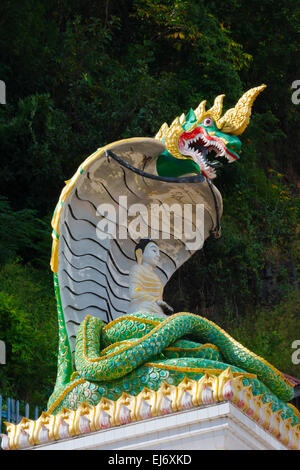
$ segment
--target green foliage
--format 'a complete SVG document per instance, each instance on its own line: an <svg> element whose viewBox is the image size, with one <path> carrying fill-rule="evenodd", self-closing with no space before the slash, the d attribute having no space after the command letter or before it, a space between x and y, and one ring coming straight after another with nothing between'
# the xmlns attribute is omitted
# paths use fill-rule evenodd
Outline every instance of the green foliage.
<svg viewBox="0 0 300 470"><path fill-rule="evenodd" d="M17 211L13 211L8 200L0 196L0 224L1 228L0 237L0 265L12 260L19 258L23 263L30 262L37 266L45 266L49 256L46 250L50 248L50 229L48 220L41 220L36 217L36 212L29 209L24 209Z"/></svg>
<svg viewBox="0 0 300 470"><path fill-rule="evenodd" d="M239 319L225 322L227 330L234 338L249 349L265 359L280 370L295 377L299 376L299 365L293 364L292 355L295 350L292 347L292 343L300 338L300 325L299 321L300 311L300 294L299 290L290 290L285 298L277 305L272 308L258 309Z"/></svg>
<svg viewBox="0 0 300 470"><path fill-rule="evenodd" d="M9 198L14 209L34 209L42 216L52 211L56 201L58 188L64 184L64 177L63 173L67 158L66 133L66 124L64 114L54 109L52 101L47 94L39 95L35 94L19 100L18 105L9 105L0 108L0 149L2 156L2 181L1 188L2 194Z"/></svg>
<svg viewBox="0 0 300 470"><path fill-rule="evenodd" d="M227 169L228 178L220 179L223 185L218 185L223 195L224 214L221 220L222 236L219 240L211 239L207 240L202 250L196 254L181 268L181 272L175 273L165 292L170 304L177 310L189 310L207 316L214 320L219 320L230 316L238 317L258 305L268 303L272 305L274 294L278 300L296 280L289 274L290 266L300 265L299 245L296 236L300 211L299 200L289 187L282 182L283 175L272 169L266 173L248 158L239 162L234 175L230 174L232 167ZM265 268L271 264L274 274L273 282L276 292L269 296L265 293ZM183 293L178 297L178 291Z"/></svg>
<svg viewBox="0 0 300 470"><path fill-rule="evenodd" d="M56 376L57 323L56 306L51 276L43 273L28 266L23 266L16 263L10 263L1 267L0 272L0 337L6 344L6 365L1 365L0 384L1 395L10 396L45 407L48 397L52 391L52 387Z"/></svg>

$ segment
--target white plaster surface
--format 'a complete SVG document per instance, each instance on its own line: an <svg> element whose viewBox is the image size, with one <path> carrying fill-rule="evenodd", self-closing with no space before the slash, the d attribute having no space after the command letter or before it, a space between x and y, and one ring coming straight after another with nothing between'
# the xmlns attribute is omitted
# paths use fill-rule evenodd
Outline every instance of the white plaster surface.
<svg viewBox="0 0 300 470"><path fill-rule="evenodd" d="M32 447L29 449L44 450L287 450L284 445L230 402L223 402L202 407L136 422L71 438L55 441L45 444Z"/></svg>

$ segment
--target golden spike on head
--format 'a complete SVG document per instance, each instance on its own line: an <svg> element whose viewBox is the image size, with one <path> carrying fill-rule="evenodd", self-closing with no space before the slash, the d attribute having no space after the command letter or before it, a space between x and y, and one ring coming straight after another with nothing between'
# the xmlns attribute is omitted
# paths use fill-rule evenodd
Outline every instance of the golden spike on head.
<svg viewBox="0 0 300 470"><path fill-rule="evenodd" d="M181 125L184 124L184 123L186 119L184 112L179 118L179 121Z"/></svg>
<svg viewBox="0 0 300 470"><path fill-rule="evenodd" d="M197 119L198 122L206 112L205 105L206 107L206 100L203 100L194 111L195 115Z"/></svg>
<svg viewBox="0 0 300 470"><path fill-rule="evenodd" d="M166 133L165 140L165 144L168 150L174 157L182 159L184 159L187 157L183 157L180 153L177 146L178 139L183 131L183 130L182 126L181 126L178 118L175 118L170 127L167 131Z"/></svg>
<svg viewBox="0 0 300 470"><path fill-rule="evenodd" d="M219 121L220 118L222 113L223 102L225 95L224 94L217 96L215 99L213 107L209 109L206 113L207 115L211 115L215 120L215 121Z"/></svg>
<svg viewBox="0 0 300 470"><path fill-rule="evenodd" d="M266 88L266 85L261 85L261 86L253 88L249 90L240 98L235 107L228 110L224 115L217 123L218 127L222 129L223 132L238 135L242 134L245 130L249 123L250 119L252 106L254 101L260 92Z"/></svg>
<svg viewBox="0 0 300 470"><path fill-rule="evenodd" d="M163 123L158 132L155 136L155 139L162 140L165 136L169 128L167 123Z"/></svg>

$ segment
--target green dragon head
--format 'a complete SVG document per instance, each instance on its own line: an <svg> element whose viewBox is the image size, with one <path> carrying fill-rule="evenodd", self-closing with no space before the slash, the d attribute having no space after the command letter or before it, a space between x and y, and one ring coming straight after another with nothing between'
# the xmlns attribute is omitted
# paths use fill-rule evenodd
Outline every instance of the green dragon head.
<svg viewBox="0 0 300 470"><path fill-rule="evenodd" d="M170 127L165 122L161 127L158 133L155 137L165 143L167 150L161 157L166 159L162 162L162 158L158 163L158 168L159 174L165 173L170 173L170 167L168 172L165 167L171 163L170 158L194 162L192 166L181 163L174 171L182 174L190 172L203 173L207 178L212 179L216 177L216 172L215 168L219 165L217 161L211 161L211 157L216 158L225 157L230 163L240 158L241 142L237 135L242 134L248 125L250 120L252 105L255 99L258 95L267 85L262 85L251 89L244 94L237 103L235 107L230 109L221 118L224 95L220 95L215 99L213 107L208 110L205 109L206 101L202 101L195 110L191 109L186 117L184 114L174 120ZM175 169L176 164L172 163Z"/></svg>

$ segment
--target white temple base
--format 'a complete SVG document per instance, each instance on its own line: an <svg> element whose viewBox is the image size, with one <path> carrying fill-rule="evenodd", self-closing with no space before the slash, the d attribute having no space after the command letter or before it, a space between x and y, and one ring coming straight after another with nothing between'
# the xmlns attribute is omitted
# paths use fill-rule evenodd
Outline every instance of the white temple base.
<svg viewBox="0 0 300 470"><path fill-rule="evenodd" d="M222 402L215 404L194 408L190 410L177 412L172 414L135 422L125 425L57 441L53 441L43 445L37 445L27 449L34 450L288 450L283 444L245 414L231 402Z"/></svg>

